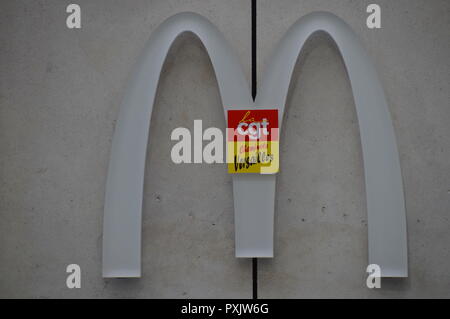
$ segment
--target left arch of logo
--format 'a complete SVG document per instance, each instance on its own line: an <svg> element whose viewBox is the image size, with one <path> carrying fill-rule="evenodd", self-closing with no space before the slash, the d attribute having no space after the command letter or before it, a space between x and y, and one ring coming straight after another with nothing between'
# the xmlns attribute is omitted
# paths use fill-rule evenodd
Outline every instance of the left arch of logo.
<svg viewBox="0 0 450 319"><path fill-rule="evenodd" d="M103 277L141 277L141 221L145 158L152 110L161 70L171 44L181 33L192 32L201 40L210 57L217 79L226 118L228 109L268 107L278 107L280 128L282 122L285 102L294 66L305 41L316 31L326 31L337 44L346 65L353 91L360 129L365 171L368 219L369 253L369 264L379 264L384 277L407 277L406 221L402 180L394 131L384 93L372 63L351 28L335 15L323 12L314 12L300 19L291 27L277 47L268 65L256 102L252 100L249 88L238 59L219 30L206 19L196 13L180 13L169 18L155 30L135 67L122 102L113 139L105 195L103 230ZM236 257L273 257L273 240L275 189L275 175L242 174L233 176L233 188L235 219Z"/></svg>

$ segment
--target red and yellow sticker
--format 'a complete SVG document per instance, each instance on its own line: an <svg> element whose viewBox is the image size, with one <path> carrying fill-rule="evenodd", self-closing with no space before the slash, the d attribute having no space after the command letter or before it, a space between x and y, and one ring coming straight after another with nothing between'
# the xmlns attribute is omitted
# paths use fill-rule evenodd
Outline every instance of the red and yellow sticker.
<svg viewBox="0 0 450 319"><path fill-rule="evenodd" d="M249 173L274 174L278 172L279 168L279 145L278 110L274 109L258 109L254 110L228 110L227 140L227 160L229 173Z"/></svg>

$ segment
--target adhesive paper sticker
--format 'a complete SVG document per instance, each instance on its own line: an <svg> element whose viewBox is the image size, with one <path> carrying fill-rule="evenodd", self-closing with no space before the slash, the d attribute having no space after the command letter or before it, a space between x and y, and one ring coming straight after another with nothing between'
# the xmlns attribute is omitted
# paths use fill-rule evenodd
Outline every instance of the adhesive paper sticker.
<svg viewBox="0 0 450 319"><path fill-rule="evenodd" d="M227 154L228 172L233 174L240 173L274 174L278 172L279 168L279 161L278 110L274 109L254 109L250 110L228 110L227 140Z"/></svg>

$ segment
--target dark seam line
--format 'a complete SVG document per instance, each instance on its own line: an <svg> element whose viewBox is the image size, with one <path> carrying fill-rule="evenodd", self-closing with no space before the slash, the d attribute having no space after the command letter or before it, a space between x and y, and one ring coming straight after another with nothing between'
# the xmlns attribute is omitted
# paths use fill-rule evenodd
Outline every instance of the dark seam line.
<svg viewBox="0 0 450 319"><path fill-rule="evenodd" d="M254 101L256 96L257 90L257 84L256 53L256 0L252 0L251 5L251 12L252 20L251 25L252 33L251 31L252 43L252 48L251 46L252 54L252 59L251 63L252 67L252 96ZM258 258L252 258L252 283L253 299L258 299Z"/></svg>
<svg viewBox="0 0 450 319"><path fill-rule="evenodd" d="M257 29L256 20L256 0L252 0L252 96L254 101L256 96L257 90L257 73L256 64L257 60L256 51L256 40L257 42L256 35L256 27Z"/></svg>

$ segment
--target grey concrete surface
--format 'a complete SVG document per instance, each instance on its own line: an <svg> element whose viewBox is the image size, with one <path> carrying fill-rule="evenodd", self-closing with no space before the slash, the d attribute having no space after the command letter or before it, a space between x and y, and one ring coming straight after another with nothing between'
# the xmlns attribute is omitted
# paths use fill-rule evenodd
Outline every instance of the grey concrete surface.
<svg viewBox="0 0 450 319"><path fill-rule="evenodd" d="M143 276L140 280L101 279L101 246L104 191L112 133L128 75L153 29L168 17L180 11L195 11L213 21L236 50L250 80L250 6L240 1L216 1L202 1L77 1L82 11L82 29L69 31L65 25L67 1L9 1L1 3L1 76L0 155L1 167L0 206L0 297L146 297L150 298L251 297L251 261L234 259L234 231L231 177L227 175L225 165L200 165L178 166L172 163L170 133L177 126L192 128L194 119L203 119L204 126L224 127L224 116L215 76L208 57L199 40L188 35L177 40L166 62L155 104L148 156L144 190L143 229ZM82 270L82 289L66 289L66 265L78 263Z"/></svg>
<svg viewBox="0 0 450 319"><path fill-rule="evenodd" d="M363 164L356 113L351 90L343 63L331 40L322 37L311 41L298 62L287 106L287 118L281 137L282 156L277 188L275 223L275 259L260 261L259 286L260 296L273 298L368 297L450 297L450 234L449 230L450 198L450 111L449 100L450 67L448 60L450 53L450 2L446 1L272 1L258 1L258 65L259 79L263 74L265 64L273 49L286 31L299 17L316 10L331 11L345 20L358 34L375 64L386 93L397 138L404 183L408 230L409 279L383 279L381 290L370 290L365 287L367 259L367 216L365 198ZM382 30L369 30L366 26L366 6L371 3L378 3L382 10Z"/></svg>
<svg viewBox="0 0 450 319"><path fill-rule="evenodd" d="M251 297L251 261L234 259L234 231L231 180L224 165L193 164L177 166L170 161L170 131L179 126L192 128L194 119L203 119L204 126L225 127L216 80L207 55L198 40L189 35L181 37L172 48L163 71L154 110L144 189L143 234L143 278L133 280L101 279L101 237L104 191L109 153L114 124L128 75L152 30L168 16L186 10L203 14L218 27L237 52L250 82L250 1L136 1L74 1L82 7L82 30L68 30L65 26L67 1L1 1L0 6L0 218L0 297L74 298L141 297L155 298ZM449 227L450 199L450 73L449 62L450 2L434 0L374 1L326 0L282 1L259 0L258 5L258 78L263 75L265 64L272 50L289 26L302 16L314 10L327 10L343 18L361 38L376 66L388 100L397 137L404 182L407 212L410 277L405 280L382 280L382 290L371 291L365 288L367 256L367 233L363 165L355 108L344 66L337 51L327 37L313 39L300 58L290 94L282 140L281 170L278 178L275 229L275 259L259 261L259 297L450 297L450 236ZM373 1L382 6L382 30L367 30L365 7ZM67 290L65 266L76 262L82 267L82 289Z"/></svg>

